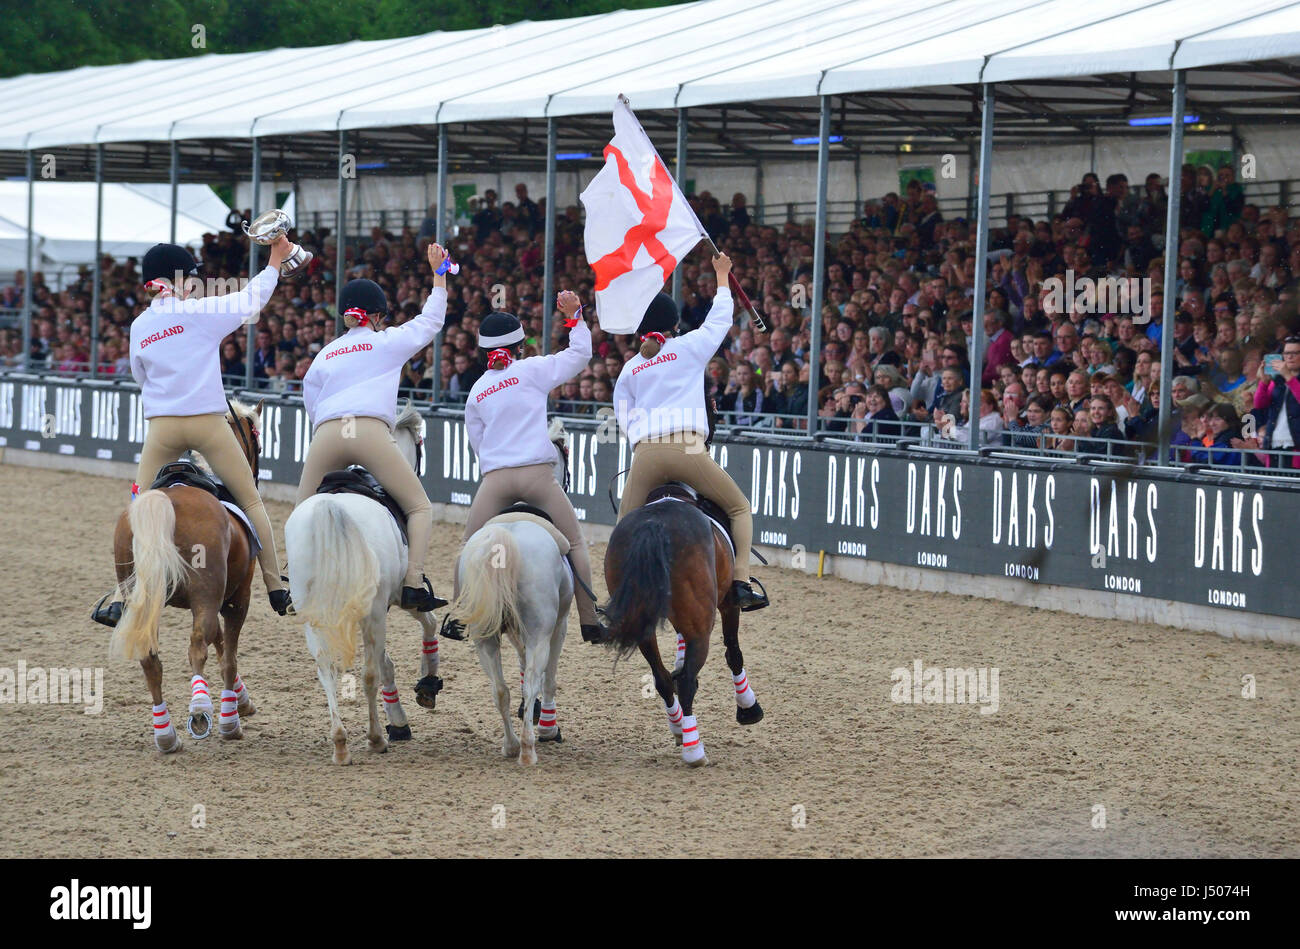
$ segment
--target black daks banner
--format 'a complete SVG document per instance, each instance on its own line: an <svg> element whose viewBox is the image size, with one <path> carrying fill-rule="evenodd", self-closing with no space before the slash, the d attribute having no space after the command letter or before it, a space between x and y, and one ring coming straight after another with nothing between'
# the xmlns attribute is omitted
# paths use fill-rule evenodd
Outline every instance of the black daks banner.
<svg viewBox="0 0 1300 949"><path fill-rule="evenodd" d="M927 568L1107 591L1300 618L1300 587L1291 581L1295 526L1300 519L1300 487L1266 486L1228 478L1153 475L1067 464L964 459L959 463L932 456L885 451L858 452L718 439L711 454L751 498L757 543L889 562ZM0 380L0 444L24 449L136 463L145 430L137 392L123 387ZM611 423L570 423L570 496L581 520L610 525L615 519L608 495L611 484L617 502L631 452ZM422 478L433 502L469 506L478 481L478 467L459 417L436 414L428 416ZM296 484L311 438L304 409L292 399L267 399L263 409L263 479Z"/></svg>

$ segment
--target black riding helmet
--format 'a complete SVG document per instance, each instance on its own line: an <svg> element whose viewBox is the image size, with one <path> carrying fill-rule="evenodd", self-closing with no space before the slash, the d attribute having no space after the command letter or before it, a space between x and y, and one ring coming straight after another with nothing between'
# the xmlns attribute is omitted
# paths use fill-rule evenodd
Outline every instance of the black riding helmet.
<svg viewBox="0 0 1300 949"><path fill-rule="evenodd" d="M339 311L346 315L348 310L359 310L366 314L371 324L377 329L379 324L387 317L389 309L387 297L383 290L374 281L367 279L355 279L348 282L343 288L339 301Z"/></svg>
<svg viewBox="0 0 1300 949"><path fill-rule="evenodd" d="M523 341L525 336L520 320L509 312L492 312L481 321L478 332L478 348L486 350L508 348Z"/></svg>
<svg viewBox="0 0 1300 949"><path fill-rule="evenodd" d="M650 332L669 333L676 330L680 315L677 306L670 295L660 292L651 301L636 332L638 338Z"/></svg>
<svg viewBox="0 0 1300 949"><path fill-rule="evenodd" d="M149 249L144 256L141 267L142 281L146 284L157 279L167 279L176 284L181 282L185 277L197 275L197 264L192 254L185 248L175 244L165 244L159 243Z"/></svg>

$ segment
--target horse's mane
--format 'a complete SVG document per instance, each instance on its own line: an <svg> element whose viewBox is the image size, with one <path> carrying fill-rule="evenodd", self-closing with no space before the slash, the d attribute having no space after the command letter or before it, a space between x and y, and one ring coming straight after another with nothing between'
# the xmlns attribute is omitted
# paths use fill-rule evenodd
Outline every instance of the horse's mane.
<svg viewBox="0 0 1300 949"><path fill-rule="evenodd" d="M395 421L395 431L404 429L410 432L414 440L418 443L423 435L424 424L421 416L409 398L400 411Z"/></svg>
<svg viewBox="0 0 1300 949"><path fill-rule="evenodd" d="M232 399L228 401L231 408L239 418L252 418L255 422L260 421L260 413L256 407L248 405L237 400ZM226 413L228 418L231 416L229 411Z"/></svg>
<svg viewBox="0 0 1300 949"><path fill-rule="evenodd" d="M548 439L557 445L565 443L566 431L562 418L556 416L551 419L548 428Z"/></svg>

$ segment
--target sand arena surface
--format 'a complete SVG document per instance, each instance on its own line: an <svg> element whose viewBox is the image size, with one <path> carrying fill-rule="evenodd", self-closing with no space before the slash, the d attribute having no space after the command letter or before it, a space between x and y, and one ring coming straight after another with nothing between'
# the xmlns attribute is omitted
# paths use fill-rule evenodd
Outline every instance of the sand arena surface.
<svg viewBox="0 0 1300 949"><path fill-rule="evenodd" d="M148 691L138 663L107 659L108 631L87 619L92 600L110 587L112 522L126 501L120 480L0 465L0 539L5 557L0 667L103 667L103 713L87 716L78 705L0 704L0 852L13 856L906 856L1135 855L1300 856L1296 795L1300 737L1300 652L1292 648L1020 607L1011 603L876 588L759 567L775 606L742 619L741 647L766 720L740 727L717 625L695 708L711 766L688 770L672 742L659 700L642 696L643 660L614 664L609 653L582 643L574 614L559 669L558 714L565 742L539 745L539 766L528 770L500 756L500 722L471 646L449 640L440 647L446 688L432 713L414 703L420 644L418 625L405 614L390 612L389 647L415 738L379 756L366 751L364 694L342 704L354 765L331 765L327 705L298 626L271 613L259 578L241 644L240 669L258 709L240 742L194 741L182 729L188 697L189 614L168 609L161 634L164 690L186 750L164 758L153 749ZM999 669L999 709L983 716L976 705L891 702L891 670L926 665ZM448 591L460 527L438 525L428 566L437 591ZM267 502L280 543L288 505ZM1246 674L1256 676L1256 699L1241 696ZM212 654L207 678L219 690L220 670ZM1093 828L1095 805L1105 807L1106 829Z"/></svg>

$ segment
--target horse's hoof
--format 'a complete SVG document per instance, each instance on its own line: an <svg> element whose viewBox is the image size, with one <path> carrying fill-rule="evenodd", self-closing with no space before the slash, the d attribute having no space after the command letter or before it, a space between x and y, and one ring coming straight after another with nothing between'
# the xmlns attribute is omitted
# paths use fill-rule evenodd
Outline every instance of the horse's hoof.
<svg viewBox="0 0 1300 949"><path fill-rule="evenodd" d="M210 737L212 724L211 711L200 711L190 715L187 721L186 728L189 735L196 740L203 740Z"/></svg>
<svg viewBox="0 0 1300 949"><path fill-rule="evenodd" d="M382 754L387 752L389 743L384 737L368 739L368 749L371 753Z"/></svg>
<svg viewBox="0 0 1300 949"><path fill-rule="evenodd" d="M675 746L680 747L683 741L681 733L675 733L673 737L674 737Z"/></svg>
<svg viewBox="0 0 1300 949"><path fill-rule="evenodd" d="M736 716L737 722L742 725L751 725L759 722L764 718L764 713L759 703L757 701L748 709L737 707Z"/></svg>
<svg viewBox="0 0 1300 949"><path fill-rule="evenodd" d="M223 728L219 729L220 737L225 740L242 740L245 735L241 726L237 725L229 730Z"/></svg>
<svg viewBox="0 0 1300 949"><path fill-rule="evenodd" d="M503 757L508 758L516 758L520 752L520 746L517 744L512 747L508 745L503 746L502 753Z"/></svg>
<svg viewBox="0 0 1300 949"><path fill-rule="evenodd" d="M706 766L708 763L707 755L701 755L700 757L693 760L685 760L686 765L690 767L699 767Z"/></svg>
<svg viewBox="0 0 1300 949"><path fill-rule="evenodd" d="M155 738L157 750L162 754L170 754L182 751L183 745L179 736L173 733L171 737L172 741L170 745Z"/></svg>
<svg viewBox="0 0 1300 949"><path fill-rule="evenodd" d="M408 741L412 739L412 733L409 725L397 727L389 723L386 727L387 734L389 741Z"/></svg>
<svg viewBox="0 0 1300 949"><path fill-rule="evenodd" d="M245 702L236 706L241 717L250 717L256 714L257 710L255 706L250 700L246 700Z"/></svg>
<svg viewBox="0 0 1300 949"><path fill-rule="evenodd" d="M436 698L443 687L443 680L435 675L426 675L417 682L414 689L417 703L421 707L432 710L436 705Z"/></svg>
<svg viewBox="0 0 1300 949"><path fill-rule="evenodd" d="M539 729L537 733L537 740L540 742L549 742L562 743L563 739L560 727L557 724L552 735L549 729Z"/></svg>
<svg viewBox="0 0 1300 949"><path fill-rule="evenodd" d="M344 750L341 756L337 750L333 756L332 760L335 765L343 766L347 766L351 765L352 761L350 753Z"/></svg>
<svg viewBox="0 0 1300 949"><path fill-rule="evenodd" d="M535 699L533 709L533 724L535 725L539 722L541 713L541 706L540 699ZM523 720L523 702L522 698L516 712L516 717Z"/></svg>

